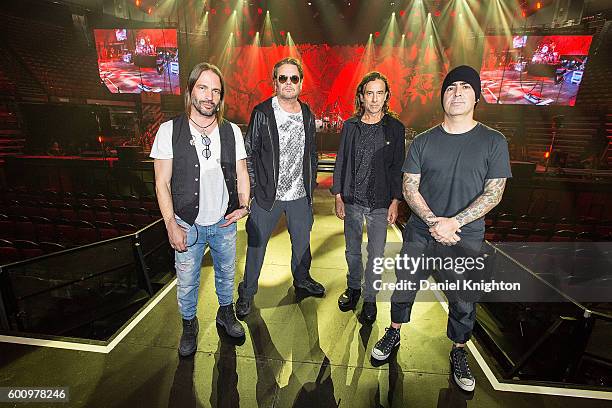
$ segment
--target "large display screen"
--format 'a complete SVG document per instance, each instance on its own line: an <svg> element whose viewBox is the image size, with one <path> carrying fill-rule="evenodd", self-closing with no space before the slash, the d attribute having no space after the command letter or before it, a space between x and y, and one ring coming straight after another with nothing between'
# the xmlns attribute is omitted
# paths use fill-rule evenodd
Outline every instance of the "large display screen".
<svg viewBox="0 0 612 408"><path fill-rule="evenodd" d="M513 37L497 36L488 36L485 43L481 73L482 87L482 99L488 103L540 105L561 105L574 106L587 63L592 36L527 36L522 35Z"/></svg>
<svg viewBox="0 0 612 408"><path fill-rule="evenodd" d="M299 44L293 47L279 45L262 47L256 46L234 47L224 60L211 60L223 70L227 90L225 98L226 113L229 118L240 123L248 123L253 107L273 94L272 70L275 63L284 57L295 56L302 61L305 75L300 99L308 103L315 115L317 128L324 131L339 132L345 119L353 115L356 88L364 74L373 70L379 71L388 77L391 91L390 107L406 124L423 123L428 126L431 115L423 113L440 106L439 89L448 68L441 59L444 55L429 47L418 48L417 44L404 47L337 46L326 44Z"/></svg>
<svg viewBox="0 0 612 408"><path fill-rule="evenodd" d="M98 57L98 64L100 77L111 93L134 93L147 92L180 94L179 71L177 37L176 29L98 29L94 30L95 41Z"/></svg>

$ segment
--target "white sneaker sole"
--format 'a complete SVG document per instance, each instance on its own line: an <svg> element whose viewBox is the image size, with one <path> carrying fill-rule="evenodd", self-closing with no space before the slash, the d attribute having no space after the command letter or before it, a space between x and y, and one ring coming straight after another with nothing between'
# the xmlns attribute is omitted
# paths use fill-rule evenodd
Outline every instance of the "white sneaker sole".
<svg viewBox="0 0 612 408"><path fill-rule="evenodd" d="M388 359L389 357L398 346L399 348L400 342L398 342L386 356L376 354L374 348L371 353L372 358L377 359L375 360L382 361Z"/></svg>
<svg viewBox="0 0 612 408"><path fill-rule="evenodd" d="M472 385L468 385L464 384L453 374L453 378L455 382L461 389L465 391L470 392L474 391L475 387L475 380L474 383Z"/></svg>

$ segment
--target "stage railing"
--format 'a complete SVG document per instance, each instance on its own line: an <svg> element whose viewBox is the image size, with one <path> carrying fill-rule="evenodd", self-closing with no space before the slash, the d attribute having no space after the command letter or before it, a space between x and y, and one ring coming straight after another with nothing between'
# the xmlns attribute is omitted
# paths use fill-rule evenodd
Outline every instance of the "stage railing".
<svg viewBox="0 0 612 408"><path fill-rule="evenodd" d="M81 338L106 341L174 276L173 253L169 245L163 220L160 220L132 234L103 241L11 264L0 266L0 329L3 334L35 337L56 336Z"/></svg>

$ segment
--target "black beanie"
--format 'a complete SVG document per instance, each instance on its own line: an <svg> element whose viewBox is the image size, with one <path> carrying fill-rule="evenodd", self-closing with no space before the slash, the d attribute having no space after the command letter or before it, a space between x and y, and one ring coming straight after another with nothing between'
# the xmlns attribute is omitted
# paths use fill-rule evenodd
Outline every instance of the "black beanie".
<svg viewBox="0 0 612 408"><path fill-rule="evenodd" d="M476 70L469 66L465 65L461 65L456 67L449 72L448 73L445 78L441 90L441 102L443 105L443 96L447 88L452 84L457 81L463 81L471 85L474 91L475 95L475 101L478 102L481 94L481 83L479 74Z"/></svg>

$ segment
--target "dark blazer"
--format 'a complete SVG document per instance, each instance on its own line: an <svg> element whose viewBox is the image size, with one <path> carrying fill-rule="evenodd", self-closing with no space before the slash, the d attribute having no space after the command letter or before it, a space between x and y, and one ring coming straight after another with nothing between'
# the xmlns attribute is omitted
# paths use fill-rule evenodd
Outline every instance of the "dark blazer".
<svg viewBox="0 0 612 408"><path fill-rule="evenodd" d="M372 209L381 208L388 208L392 199L402 200L402 166L405 159L405 127L400 121L389 114L384 114L382 121L382 125L384 137L384 147L375 153L372 169L375 173L376 184L368 187L376 189L373 195L375 200ZM359 118L354 116L344 121L339 149L337 154L333 178L333 184L330 191L335 195L339 193L345 203L353 204L355 191L355 142L360 134Z"/></svg>

